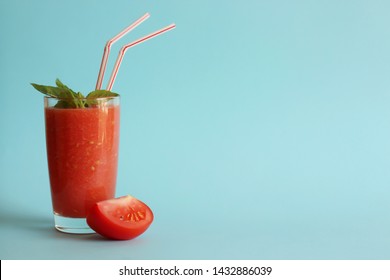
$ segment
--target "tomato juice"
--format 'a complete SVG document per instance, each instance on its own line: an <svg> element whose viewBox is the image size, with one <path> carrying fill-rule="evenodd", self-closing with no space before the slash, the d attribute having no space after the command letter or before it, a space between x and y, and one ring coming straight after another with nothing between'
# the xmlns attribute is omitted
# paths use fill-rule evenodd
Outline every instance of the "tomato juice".
<svg viewBox="0 0 390 280"><path fill-rule="evenodd" d="M120 109L119 104L106 104L84 108L67 108L45 107L46 137L48 163L53 209L56 215L73 218L86 218L89 209L97 202L114 198L116 183L118 159L119 133Z"/></svg>

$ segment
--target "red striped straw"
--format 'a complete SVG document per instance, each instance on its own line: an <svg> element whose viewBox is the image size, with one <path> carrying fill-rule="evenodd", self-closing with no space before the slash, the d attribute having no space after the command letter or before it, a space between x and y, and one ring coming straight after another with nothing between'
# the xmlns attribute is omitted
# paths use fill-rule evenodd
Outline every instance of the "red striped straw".
<svg viewBox="0 0 390 280"><path fill-rule="evenodd" d="M103 55L101 63L97 81L96 86L96 90L101 89L101 87L103 80L104 75L106 68L109 55L111 47L114 43L120 39L128 33L134 29L144 21L150 17L150 13L147 13L138 19L119 33L107 42L105 46Z"/></svg>
<svg viewBox="0 0 390 280"><path fill-rule="evenodd" d="M119 52L116 62L109 81L107 88L109 92L112 88L122 61L126 51L130 48L135 46L148 40L152 38L175 28L176 26L175 24L171 24L161 29L143 37L124 46L123 46Z"/></svg>

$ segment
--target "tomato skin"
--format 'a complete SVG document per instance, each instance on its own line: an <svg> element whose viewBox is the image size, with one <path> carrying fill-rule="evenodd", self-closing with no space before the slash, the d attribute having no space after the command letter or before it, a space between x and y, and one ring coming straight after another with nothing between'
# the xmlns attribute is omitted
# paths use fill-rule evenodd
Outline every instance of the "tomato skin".
<svg viewBox="0 0 390 280"><path fill-rule="evenodd" d="M154 217L152 210L143 202L129 195L103 201L94 204L88 213L87 220L88 225L95 231L106 238L118 240L127 240L135 238L145 232L153 221Z"/></svg>

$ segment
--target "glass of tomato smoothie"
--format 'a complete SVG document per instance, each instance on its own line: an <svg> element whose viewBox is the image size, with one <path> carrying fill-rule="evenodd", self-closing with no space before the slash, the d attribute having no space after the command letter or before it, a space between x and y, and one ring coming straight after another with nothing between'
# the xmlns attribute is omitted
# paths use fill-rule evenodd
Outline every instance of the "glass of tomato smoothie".
<svg viewBox="0 0 390 280"><path fill-rule="evenodd" d="M68 107L67 100L50 97L45 97L44 102L47 154L50 182L52 202L56 229L63 232L80 234L93 232L86 223L86 217L91 206L100 201L114 198L115 194L118 160L119 133L120 127L120 96L90 99L81 99L77 101L84 105L80 108Z"/></svg>

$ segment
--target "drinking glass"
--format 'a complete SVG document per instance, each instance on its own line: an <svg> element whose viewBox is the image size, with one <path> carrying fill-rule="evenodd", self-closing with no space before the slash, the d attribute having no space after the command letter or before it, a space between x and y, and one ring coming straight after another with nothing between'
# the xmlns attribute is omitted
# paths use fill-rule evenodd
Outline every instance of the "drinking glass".
<svg viewBox="0 0 390 280"><path fill-rule="evenodd" d="M90 99L77 99L77 107L71 105L76 101L49 97L44 97L44 106L47 154L51 194L54 217L55 228L61 232L81 234L94 232L86 223L86 217L90 208L97 202L115 197L118 160L120 120L120 96L113 97Z"/></svg>

